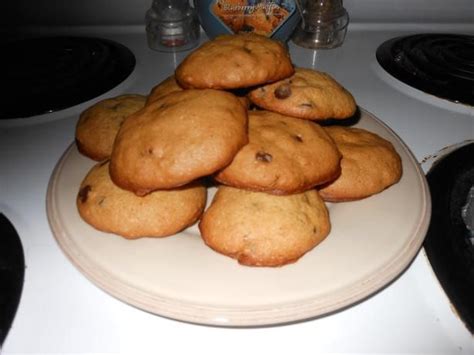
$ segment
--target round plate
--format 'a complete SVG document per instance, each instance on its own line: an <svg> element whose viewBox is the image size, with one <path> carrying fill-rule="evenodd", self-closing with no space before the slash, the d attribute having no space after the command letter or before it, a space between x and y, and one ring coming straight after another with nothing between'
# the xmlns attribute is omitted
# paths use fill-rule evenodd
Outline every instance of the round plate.
<svg viewBox="0 0 474 355"><path fill-rule="evenodd" d="M95 162L79 154L74 144L70 146L58 163L51 178L47 194L47 210L49 222L58 244L75 266L95 284L118 299L155 314L195 323L226 326L251 326L277 324L310 318L338 310L360 301L389 283L405 269L417 253L423 241L430 220L431 203L425 177L414 157L404 143L384 123L362 109L361 116L356 125L378 134L392 142L401 157L404 171L400 182L379 194L360 201L328 204L332 228L331 233L322 243L293 264L276 268L261 268L242 266L232 259L216 253L204 244L195 225L176 235L167 238L127 240L118 236L97 231L82 220L77 212L75 200L81 181ZM214 189L209 189L209 201L214 193Z"/></svg>

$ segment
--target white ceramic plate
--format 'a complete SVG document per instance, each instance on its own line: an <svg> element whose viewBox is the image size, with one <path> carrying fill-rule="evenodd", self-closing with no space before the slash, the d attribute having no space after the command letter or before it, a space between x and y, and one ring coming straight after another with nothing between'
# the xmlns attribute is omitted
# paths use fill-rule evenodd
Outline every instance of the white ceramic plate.
<svg viewBox="0 0 474 355"><path fill-rule="evenodd" d="M255 268L242 266L232 259L221 255L208 248L201 240L197 224L174 236L160 239L142 239L129 241L115 235L99 232L82 221L76 209L75 198L82 180L95 162L80 155L74 144L66 151L53 172L47 194L47 210L50 225L60 247L76 267L95 284L120 300L159 315L196 323L227 326L250 326L276 324L307 319L335 311L360 301L388 284L406 268L421 246L427 229L431 209L429 193L423 172L405 144L384 124L368 112L361 110L361 118L356 126L370 130L391 141L402 158L404 172L400 182L379 194L360 201L334 204L328 204L333 229L327 239L295 263L280 268ZM211 188L208 195L210 200L214 192Z"/></svg>

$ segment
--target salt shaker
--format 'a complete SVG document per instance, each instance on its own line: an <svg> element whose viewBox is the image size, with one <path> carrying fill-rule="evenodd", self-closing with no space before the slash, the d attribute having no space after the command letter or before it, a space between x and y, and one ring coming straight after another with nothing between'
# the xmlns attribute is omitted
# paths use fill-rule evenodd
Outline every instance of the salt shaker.
<svg viewBox="0 0 474 355"><path fill-rule="evenodd" d="M155 50L169 52L187 50L196 46L199 42L200 30L198 19L195 10L190 5L188 0L153 0L151 8L146 12L146 24L147 38L149 47Z"/></svg>
<svg viewBox="0 0 474 355"><path fill-rule="evenodd" d="M342 0L307 0L303 8L301 0L297 0L296 2L301 13L302 19L301 23L294 33L292 39L294 43L302 47L314 49L323 48L328 49L340 46L344 40L349 22L349 17L347 12L343 6Z"/></svg>

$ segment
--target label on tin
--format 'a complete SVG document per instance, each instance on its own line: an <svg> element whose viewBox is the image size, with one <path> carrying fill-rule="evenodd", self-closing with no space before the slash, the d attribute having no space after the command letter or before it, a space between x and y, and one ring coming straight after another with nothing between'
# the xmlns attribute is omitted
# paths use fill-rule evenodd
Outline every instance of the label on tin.
<svg viewBox="0 0 474 355"><path fill-rule="evenodd" d="M278 28L282 26L285 22L296 10L296 5L294 1L286 0L213 0L210 5L210 12L229 29L233 33L251 32L267 36L271 36Z"/></svg>

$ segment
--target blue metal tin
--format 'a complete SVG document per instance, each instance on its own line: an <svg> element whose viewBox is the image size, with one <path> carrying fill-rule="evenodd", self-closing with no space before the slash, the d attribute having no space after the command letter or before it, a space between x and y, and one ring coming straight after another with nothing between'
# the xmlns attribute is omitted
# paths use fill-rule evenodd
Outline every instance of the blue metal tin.
<svg viewBox="0 0 474 355"><path fill-rule="evenodd" d="M298 9L294 0L194 0L194 2L202 27L210 39L222 34L247 33L258 33L285 42L288 40L301 18Z"/></svg>

